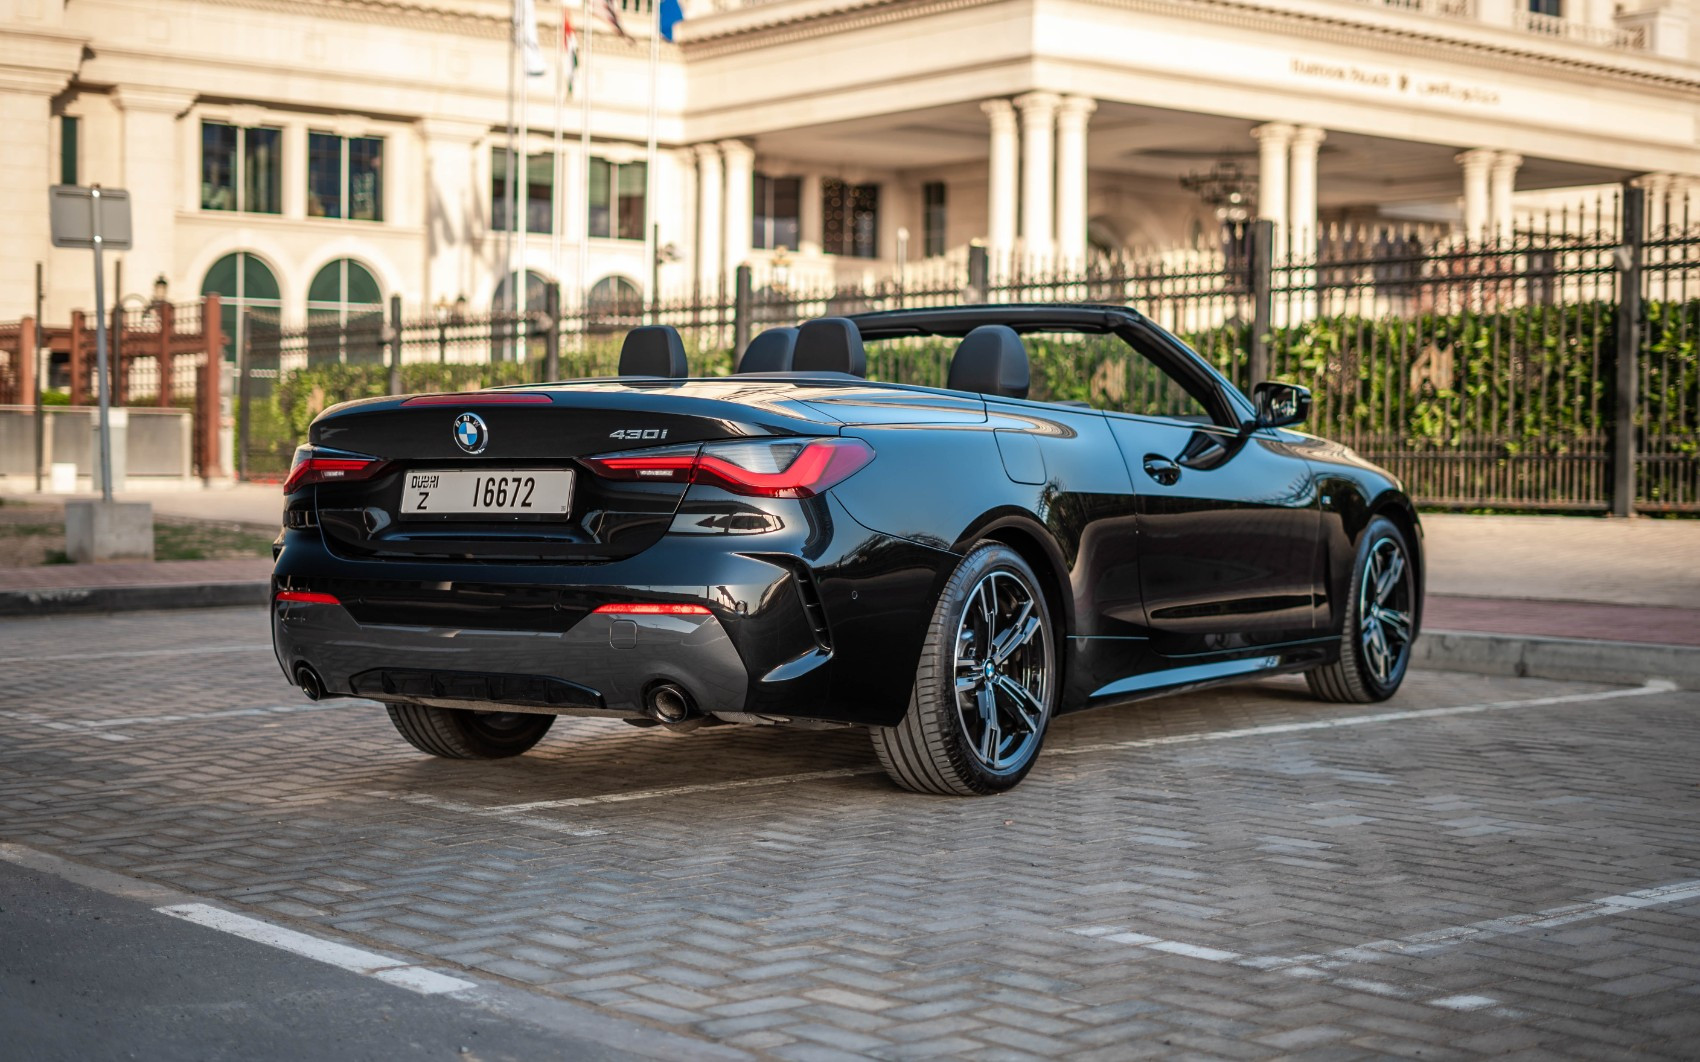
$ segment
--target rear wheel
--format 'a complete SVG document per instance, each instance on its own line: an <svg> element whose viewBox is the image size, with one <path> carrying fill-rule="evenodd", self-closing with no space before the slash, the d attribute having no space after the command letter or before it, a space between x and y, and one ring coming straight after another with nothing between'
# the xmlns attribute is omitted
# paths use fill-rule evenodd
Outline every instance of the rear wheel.
<svg viewBox="0 0 1700 1062"><path fill-rule="evenodd" d="M884 769L897 784L917 792L951 795L984 795L1011 789L1028 773L1039 753L1057 695L1058 677L1050 613L1034 572L1018 553L999 543L982 543L965 557L945 587L931 619L906 717L898 726L871 730L874 747Z"/></svg>
<svg viewBox="0 0 1700 1062"><path fill-rule="evenodd" d="M486 759L516 756L529 750L548 732L556 717L552 715L527 713L487 712L407 704L391 704L386 706L392 723L400 734L417 749L436 756L459 759Z"/></svg>
<svg viewBox="0 0 1700 1062"><path fill-rule="evenodd" d="M1348 595L1337 660L1305 674L1311 693L1326 701L1365 703L1386 700L1400 687L1408 665L1415 631L1416 579L1405 537L1393 522L1381 517L1373 519L1361 538Z"/></svg>

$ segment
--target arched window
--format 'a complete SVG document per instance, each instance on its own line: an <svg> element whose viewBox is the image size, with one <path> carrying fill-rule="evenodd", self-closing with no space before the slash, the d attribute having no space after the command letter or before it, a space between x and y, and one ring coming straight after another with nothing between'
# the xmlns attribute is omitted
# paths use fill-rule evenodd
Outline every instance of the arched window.
<svg viewBox="0 0 1700 1062"><path fill-rule="evenodd" d="M529 358L520 354L517 324L492 322L492 361L525 361ZM516 314L519 309L515 297L518 287L518 273L511 273L499 283L492 300L491 311L493 316L499 317ZM544 275L528 269L525 274L525 311L528 316L533 316L545 307L549 281ZM533 357L542 357L542 342L535 335L527 337L526 345Z"/></svg>
<svg viewBox="0 0 1700 1062"><path fill-rule="evenodd" d="M511 273L499 283L492 300L492 311L499 314L516 312L514 296L517 285L517 273ZM525 291L527 312L543 307L549 278L537 272L527 269Z"/></svg>
<svg viewBox="0 0 1700 1062"><path fill-rule="evenodd" d="M263 341L277 336L281 311L280 293L275 274L259 257L247 252L234 252L219 259L208 271L201 287L202 295L217 294L221 296L221 325L224 337L224 358L234 362L237 353L251 338ZM255 335L249 335L250 323Z"/></svg>
<svg viewBox="0 0 1700 1062"><path fill-rule="evenodd" d="M309 327L308 357L310 365L332 362L361 364L381 362L384 358L381 336L383 324L383 302L378 283L368 269L352 259L344 258L329 262L317 272L309 288L307 299L307 319Z"/></svg>
<svg viewBox="0 0 1700 1062"><path fill-rule="evenodd" d="M643 299L640 288L628 277L612 275L599 280L589 292L587 309L590 327L609 327L630 328L642 323Z"/></svg>

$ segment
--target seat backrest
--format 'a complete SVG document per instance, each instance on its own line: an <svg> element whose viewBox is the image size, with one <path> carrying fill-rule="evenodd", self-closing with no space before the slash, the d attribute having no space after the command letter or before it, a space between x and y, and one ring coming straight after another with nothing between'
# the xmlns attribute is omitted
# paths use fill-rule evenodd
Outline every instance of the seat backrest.
<svg viewBox="0 0 1700 1062"><path fill-rule="evenodd" d="M759 334L750 342L739 361L735 371L740 374L753 373L786 372L792 371L799 329L793 327L772 328Z"/></svg>
<svg viewBox="0 0 1700 1062"><path fill-rule="evenodd" d="M621 350L618 369L619 376L644 376L682 378L688 376L688 367L681 337L674 327L661 325L633 327L625 336Z"/></svg>
<svg viewBox="0 0 1700 1062"><path fill-rule="evenodd" d="M799 372L837 372L865 378L867 371L866 354L859 331L854 323L847 318L829 317L806 321L798 330L792 369Z"/></svg>
<svg viewBox="0 0 1700 1062"><path fill-rule="evenodd" d="M1029 394L1030 370L1028 354L1018 334L1006 325L984 325L975 328L959 343L951 362L946 386L950 389L1005 397L1024 398Z"/></svg>

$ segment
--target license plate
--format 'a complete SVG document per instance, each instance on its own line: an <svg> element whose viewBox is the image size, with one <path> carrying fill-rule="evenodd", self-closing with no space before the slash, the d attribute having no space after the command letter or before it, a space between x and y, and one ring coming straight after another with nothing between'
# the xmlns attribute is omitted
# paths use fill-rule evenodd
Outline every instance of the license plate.
<svg viewBox="0 0 1700 1062"><path fill-rule="evenodd" d="M573 486L573 472L569 470L535 470L494 469L478 471L409 471L405 477L401 507L401 515L511 514L564 515L569 512Z"/></svg>

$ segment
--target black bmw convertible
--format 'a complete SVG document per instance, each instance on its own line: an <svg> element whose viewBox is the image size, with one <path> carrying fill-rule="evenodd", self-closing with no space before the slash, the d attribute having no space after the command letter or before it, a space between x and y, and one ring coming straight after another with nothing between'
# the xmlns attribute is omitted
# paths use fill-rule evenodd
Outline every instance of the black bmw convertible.
<svg viewBox="0 0 1700 1062"><path fill-rule="evenodd" d="M1399 689L1420 623L1423 591L1421 524L1397 481L1347 449L1292 430L1309 413L1309 392L1288 384L1260 383L1250 400L1186 346L1132 309L1110 306L1025 305L903 310L811 321L756 336L731 377L689 378L679 334L663 325L635 329L625 338L618 377L474 392L377 398L338 405L316 418L289 474L273 584L273 639L280 664L310 697L355 696L382 701L399 733L423 752L462 759L518 755L538 742L561 713L684 730L717 724L867 727L881 763L897 783L917 792L971 795L1009 790L1031 770L1055 714L1250 677L1302 671L1315 695L1333 701L1379 702ZM1030 399L1030 343L1096 343L1099 387L1133 414ZM868 350L916 342L953 345L944 388L867 381Z"/></svg>

